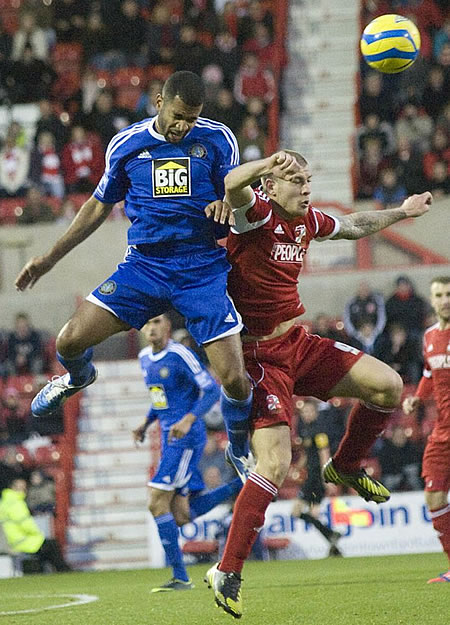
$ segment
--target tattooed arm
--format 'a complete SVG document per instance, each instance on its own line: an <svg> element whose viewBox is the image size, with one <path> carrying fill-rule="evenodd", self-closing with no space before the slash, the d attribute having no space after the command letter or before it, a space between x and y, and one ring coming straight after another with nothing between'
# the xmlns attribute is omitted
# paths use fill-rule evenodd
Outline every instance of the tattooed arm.
<svg viewBox="0 0 450 625"><path fill-rule="evenodd" d="M419 217L429 211L432 200L431 193L427 192L418 195L414 195L407 198L399 208L376 211L362 211L339 217L340 227L339 231L333 238L334 240L339 239L358 239L377 232L403 219Z"/></svg>

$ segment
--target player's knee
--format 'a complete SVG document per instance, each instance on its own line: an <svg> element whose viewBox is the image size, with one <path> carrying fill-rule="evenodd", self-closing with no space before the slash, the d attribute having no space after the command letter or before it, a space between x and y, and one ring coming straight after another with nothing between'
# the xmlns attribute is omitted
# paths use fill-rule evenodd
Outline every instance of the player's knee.
<svg viewBox="0 0 450 625"><path fill-rule="evenodd" d="M285 479L289 469L291 461L291 456L289 452L285 454L270 454L258 459L256 468L256 472L261 474L272 482L278 487L282 485Z"/></svg>
<svg viewBox="0 0 450 625"><path fill-rule="evenodd" d="M397 372L392 369L390 369L386 374L384 382L383 395L383 407L390 408L396 408L400 403L403 390L403 382L401 376Z"/></svg>
<svg viewBox="0 0 450 625"><path fill-rule="evenodd" d="M441 491L425 491L425 499L427 506L430 510L438 510L445 507L448 502L448 493Z"/></svg>
<svg viewBox="0 0 450 625"><path fill-rule="evenodd" d="M60 331L56 340L56 349L62 356L70 358L71 357L76 356L84 351L84 347L81 343L81 334L77 324L70 320Z"/></svg>
<svg viewBox="0 0 450 625"><path fill-rule="evenodd" d="M166 511L159 501L155 500L157 501L151 500L148 505L148 508L150 512L155 518L161 515L166 513Z"/></svg>
<svg viewBox="0 0 450 625"><path fill-rule="evenodd" d="M190 522L191 519L189 514L185 511L173 511L173 513L174 519L178 527L180 527Z"/></svg>
<svg viewBox="0 0 450 625"><path fill-rule="evenodd" d="M249 396L251 387L248 377L244 370L241 371L230 368L221 374L221 382L228 396L238 400L244 400Z"/></svg>

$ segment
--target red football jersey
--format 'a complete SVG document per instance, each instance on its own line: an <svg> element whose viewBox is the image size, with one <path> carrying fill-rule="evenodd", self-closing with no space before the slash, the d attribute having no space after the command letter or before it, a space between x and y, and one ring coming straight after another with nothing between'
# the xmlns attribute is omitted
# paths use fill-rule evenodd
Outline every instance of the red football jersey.
<svg viewBox="0 0 450 625"><path fill-rule="evenodd" d="M227 240L228 255L232 266L228 282L229 291L237 307L250 334L261 336L269 335L279 323L295 318L306 310L300 300L297 287L298 277L303 265L303 258L312 239L322 240L333 237L339 230L339 220L309 205L306 216L287 221L277 215L273 209L271 201L262 191L257 190L244 215L245 206L235 213L237 226L233 226Z"/></svg>
<svg viewBox="0 0 450 625"><path fill-rule="evenodd" d="M438 410L438 417L430 437L434 440L439 442L450 441L450 329L441 330L438 323L425 330L424 339L424 351L423 355L425 364L423 374L427 378L431 378L433 387L433 394Z"/></svg>

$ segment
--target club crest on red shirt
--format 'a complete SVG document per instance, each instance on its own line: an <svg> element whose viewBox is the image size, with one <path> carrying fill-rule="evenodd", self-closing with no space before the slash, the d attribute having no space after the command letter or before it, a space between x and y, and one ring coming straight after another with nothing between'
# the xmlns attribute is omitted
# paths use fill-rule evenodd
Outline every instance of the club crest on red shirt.
<svg viewBox="0 0 450 625"><path fill-rule="evenodd" d="M270 411L276 411L281 410L281 403L279 399L276 395L272 394L268 395L267 395L266 399L267 407Z"/></svg>
<svg viewBox="0 0 450 625"><path fill-rule="evenodd" d="M294 231L295 233L295 239L296 243L301 244L302 244L306 241L304 241L306 234L306 226L302 224L295 227Z"/></svg>

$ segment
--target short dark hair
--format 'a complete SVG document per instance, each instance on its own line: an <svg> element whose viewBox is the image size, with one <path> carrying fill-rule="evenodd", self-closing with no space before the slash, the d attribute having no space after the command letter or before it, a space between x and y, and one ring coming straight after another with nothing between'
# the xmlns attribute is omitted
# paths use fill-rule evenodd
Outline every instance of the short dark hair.
<svg viewBox="0 0 450 625"><path fill-rule="evenodd" d="M201 106L204 102L205 96L205 87L199 75L189 71L179 71L172 74L166 81L163 87L163 96L172 101L177 95L187 105L193 107Z"/></svg>
<svg viewBox="0 0 450 625"><path fill-rule="evenodd" d="M438 276L433 278L430 283L431 285L435 283L443 284L445 285L449 283L450 283L450 275L446 276Z"/></svg>

